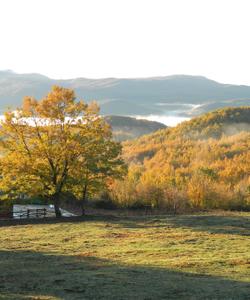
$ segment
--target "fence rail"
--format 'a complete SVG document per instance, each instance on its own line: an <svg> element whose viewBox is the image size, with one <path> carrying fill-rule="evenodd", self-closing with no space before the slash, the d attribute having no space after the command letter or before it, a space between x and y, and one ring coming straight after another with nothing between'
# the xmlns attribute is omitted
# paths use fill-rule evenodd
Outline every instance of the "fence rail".
<svg viewBox="0 0 250 300"><path fill-rule="evenodd" d="M46 217L47 213L47 209L45 208L41 208L43 209L30 209L19 211L13 211L13 218L42 218Z"/></svg>

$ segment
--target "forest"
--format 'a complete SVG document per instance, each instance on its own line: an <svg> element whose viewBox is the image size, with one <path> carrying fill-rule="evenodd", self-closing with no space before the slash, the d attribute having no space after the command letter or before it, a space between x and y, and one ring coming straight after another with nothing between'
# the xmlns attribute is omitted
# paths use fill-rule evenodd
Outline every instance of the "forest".
<svg viewBox="0 0 250 300"><path fill-rule="evenodd" d="M129 166L128 174L124 180L115 180L111 187L110 193L112 200L120 206L127 207L138 207L149 205L153 207L164 208L174 212L192 209L222 209L249 210L250 202L250 107L237 107L217 110L184 122L173 128L163 129L135 140L123 143L123 157Z"/></svg>

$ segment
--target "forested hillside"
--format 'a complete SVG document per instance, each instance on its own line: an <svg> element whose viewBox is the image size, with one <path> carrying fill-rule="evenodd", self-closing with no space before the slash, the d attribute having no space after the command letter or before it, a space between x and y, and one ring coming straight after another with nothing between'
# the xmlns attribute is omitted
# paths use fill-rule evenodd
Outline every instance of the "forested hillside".
<svg viewBox="0 0 250 300"><path fill-rule="evenodd" d="M104 118L111 126L112 130L115 140L121 141L130 140L141 136L147 134L157 131L157 130L167 128L164 124L157 122L145 120L143 119L139 120L131 117L117 116L107 116Z"/></svg>
<svg viewBox="0 0 250 300"><path fill-rule="evenodd" d="M124 143L123 156L130 165L128 174L124 181L116 181L112 187L112 198L119 204L125 206L132 206L151 205L161 207L167 207L174 210L192 208L215 208L246 209L250 207L250 107L239 107L219 110L185 122L174 128L164 129L130 142Z"/></svg>

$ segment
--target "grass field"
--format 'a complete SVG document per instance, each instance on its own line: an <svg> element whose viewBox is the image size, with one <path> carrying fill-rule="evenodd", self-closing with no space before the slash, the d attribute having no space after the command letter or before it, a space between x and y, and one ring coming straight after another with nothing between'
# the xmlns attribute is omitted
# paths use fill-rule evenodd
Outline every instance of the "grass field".
<svg viewBox="0 0 250 300"><path fill-rule="evenodd" d="M217 214L173 216L117 217L88 217L64 222L50 221L38 224L10 224L0 223L0 299L146 299L250 299L250 213L215 213Z"/></svg>

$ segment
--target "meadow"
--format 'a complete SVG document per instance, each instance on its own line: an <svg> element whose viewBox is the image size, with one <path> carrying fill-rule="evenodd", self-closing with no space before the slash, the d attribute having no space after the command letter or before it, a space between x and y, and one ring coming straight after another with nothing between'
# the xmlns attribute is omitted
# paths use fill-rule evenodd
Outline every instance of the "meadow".
<svg viewBox="0 0 250 300"><path fill-rule="evenodd" d="M159 216L87 216L82 218L55 220L57 219L15 222L0 222L0 299L8 300L31 299L140 299L148 300L152 299L250 299L250 213L215 212L195 215Z"/></svg>

